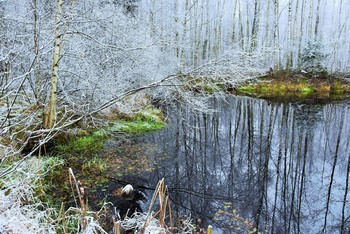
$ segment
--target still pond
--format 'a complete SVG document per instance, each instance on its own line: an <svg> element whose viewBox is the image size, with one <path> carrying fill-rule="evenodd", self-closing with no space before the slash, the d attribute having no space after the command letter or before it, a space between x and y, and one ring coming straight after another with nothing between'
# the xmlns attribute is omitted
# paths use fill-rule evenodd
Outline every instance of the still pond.
<svg viewBox="0 0 350 234"><path fill-rule="evenodd" d="M141 188L155 186L159 179L164 178L168 188L173 207L173 214L181 216L190 215L195 223L205 226L212 223L218 233L246 233L253 230L263 233L348 233L350 229L349 179L350 171L350 122L349 103L345 101L336 103L324 104L275 103L253 98L229 96L225 98L213 98L208 100L210 108L216 110L203 113L194 111L179 104L166 109L170 124L166 129L139 137L136 142L154 146L148 155L148 160L157 161L155 169L140 175L132 182Z"/></svg>

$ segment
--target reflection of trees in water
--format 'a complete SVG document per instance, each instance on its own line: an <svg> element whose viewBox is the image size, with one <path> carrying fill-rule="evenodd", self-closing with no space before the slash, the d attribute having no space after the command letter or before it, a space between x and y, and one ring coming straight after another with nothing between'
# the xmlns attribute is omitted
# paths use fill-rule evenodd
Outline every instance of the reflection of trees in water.
<svg viewBox="0 0 350 234"><path fill-rule="evenodd" d="M293 105L269 104L265 101L253 99L231 97L225 102L213 99L211 105L219 111L214 113L194 113L189 110L170 110L172 121L170 128L160 133L153 134L155 142L161 145L173 158L156 172L158 177L165 177L170 188L172 200L179 205L174 207L175 213L183 213L187 208L195 217L212 218L216 211L223 207L224 201L229 202L243 217L251 219L259 230L267 229L272 233L312 233L320 231L329 232L333 230L348 230L349 214L347 202L348 194L349 159L350 155L349 138L345 135L350 132L348 106L340 104L313 108L307 107L297 108ZM221 226L226 226L235 229L229 219L218 221Z"/></svg>
<svg viewBox="0 0 350 234"><path fill-rule="evenodd" d="M300 127L301 128L307 128L311 129L318 123L323 120L323 106L321 105L315 104L289 104L290 108L293 109L295 121L296 121L296 126Z"/></svg>

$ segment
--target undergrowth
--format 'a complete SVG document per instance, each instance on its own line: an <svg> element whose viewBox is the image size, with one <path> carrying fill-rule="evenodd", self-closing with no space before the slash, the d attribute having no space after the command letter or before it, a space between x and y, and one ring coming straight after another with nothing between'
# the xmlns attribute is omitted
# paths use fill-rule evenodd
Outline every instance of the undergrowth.
<svg viewBox="0 0 350 234"><path fill-rule="evenodd" d="M108 128L109 131L116 132L130 133L135 134L140 133L144 133L152 131L156 131L166 127L166 125L163 119L164 119L162 112L160 109L151 108L147 108L136 113L121 120L116 121L112 126Z"/></svg>
<svg viewBox="0 0 350 234"><path fill-rule="evenodd" d="M103 147L105 140L109 138L109 136L115 133L132 134L139 134L148 132L152 131L156 131L166 127L162 111L160 109L152 108L148 108L128 116L124 116L124 118L116 120L111 124L104 128L93 132L86 136L82 136L74 138L69 140L65 143L57 145L56 149L59 153L63 155L68 154L92 154L100 151Z"/></svg>

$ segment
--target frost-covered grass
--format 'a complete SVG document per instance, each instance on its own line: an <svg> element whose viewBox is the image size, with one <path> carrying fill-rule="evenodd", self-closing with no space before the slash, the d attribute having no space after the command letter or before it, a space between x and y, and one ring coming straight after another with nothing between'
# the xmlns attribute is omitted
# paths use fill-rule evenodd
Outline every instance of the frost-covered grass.
<svg viewBox="0 0 350 234"><path fill-rule="evenodd" d="M65 211L64 209L60 210L44 205L41 200L46 195L42 193L43 179L47 173L54 169L54 167L63 163L60 159L52 157L41 158L40 162L37 158L33 157L24 161L11 173L1 178L0 181L1 186L0 193L0 233L49 233L106 233L100 226L94 217L94 213L87 212L84 218L86 221L86 227L82 232L81 225L82 216L80 208L73 207ZM39 164L40 166L40 175L39 172ZM1 171L5 168L0 168Z"/></svg>
<svg viewBox="0 0 350 234"><path fill-rule="evenodd" d="M158 234L175 233L188 234L192 233L196 229L192 224L191 219L183 220L181 227L175 227L170 220L170 225L165 222L165 219L168 218L172 221L172 215L170 203L170 200L167 194L168 192L165 183L163 179L158 182L152 198L149 209L147 213L140 213L136 212L130 217L126 217L125 219L117 221L113 220L114 224L114 233L120 233L115 230L133 230L133 233L140 234Z"/></svg>
<svg viewBox="0 0 350 234"><path fill-rule="evenodd" d="M49 175L58 166L63 164L63 160L55 157L44 157L39 160L35 156L25 160L9 174L0 178L0 233L30 233L34 234L39 233L82 233L86 234L107 233L101 226L98 221L100 215L103 214L103 208L99 211L89 211L87 206L84 202L82 191L79 186L80 182L75 178L72 170L67 171L67 177L71 182L72 188L72 192L75 196L77 201L76 207L71 207L66 210L63 205L59 208L55 207L50 207L44 202L46 195L43 188L50 185L46 184L45 176ZM167 233L172 233L175 229L179 233L192 233L194 228L189 219L181 229L166 225L164 219L169 216L171 220L170 206L168 203L169 199L166 195L166 187L163 179L157 186L151 205L147 213L136 213L132 216L115 222L115 228L117 226L123 230L132 230L136 233L150 233L154 234ZM155 213L151 210L156 203L161 205L159 210ZM12 166L9 164L0 168L1 171L7 166ZM157 197L160 197L157 203Z"/></svg>
<svg viewBox="0 0 350 234"><path fill-rule="evenodd" d="M2 187L0 191L0 233L56 233L55 229L55 225L49 222L50 218L50 214L45 206L44 207L36 196L39 186L39 177L37 173L38 169L38 161L36 158L32 158L25 161L10 174L3 178L1 180ZM47 170L61 162L54 159L42 160L41 165L42 169Z"/></svg>

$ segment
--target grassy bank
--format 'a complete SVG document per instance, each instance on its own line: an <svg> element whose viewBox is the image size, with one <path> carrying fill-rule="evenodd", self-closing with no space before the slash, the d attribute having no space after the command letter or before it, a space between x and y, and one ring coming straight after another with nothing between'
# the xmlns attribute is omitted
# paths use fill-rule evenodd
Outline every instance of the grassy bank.
<svg viewBox="0 0 350 234"><path fill-rule="evenodd" d="M84 186L89 192L89 200L90 208L95 209L99 209L105 201L101 194L107 195L114 192L111 179L117 180L129 174L135 174L146 171L151 170L156 162L149 162L147 156L149 151L153 149L151 145L143 144L135 144L129 136L132 136L158 130L166 127L165 118L161 110L154 108L147 108L130 115L110 115L104 117L111 123L97 130L79 130L77 135L60 139L52 149L50 154L61 159L64 163L46 176L44 183L49 185L45 187L45 196L41 198L44 203L50 206L56 205L56 209L64 201L67 208L73 204L72 192L67 175L67 168L72 168L76 176L80 178Z"/></svg>
<svg viewBox="0 0 350 234"><path fill-rule="evenodd" d="M292 73L284 71L280 71L275 73L271 73L256 80L251 82L247 82L240 85L235 88L234 93L241 95L246 95L278 101L322 101L326 102L329 101L346 99L350 97L350 83L346 80L334 75L320 74L314 74L312 75L296 73Z"/></svg>
<svg viewBox="0 0 350 234"><path fill-rule="evenodd" d="M350 84L348 80L343 78L346 76L342 73L337 75L324 73L314 74L287 71L281 70L283 71L269 72L268 74L249 81L241 82L234 84L222 82L216 82L212 80L196 79L190 76L188 84L183 87L186 90L190 90L196 93L207 94L222 93L240 95L245 95L277 101L285 102L286 101L306 102L313 101L327 102L335 100L341 100L350 98Z"/></svg>
<svg viewBox="0 0 350 234"><path fill-rule="evenodd" d="M25 154L15 154L11 157L0 148L0 156L7 158L0 166L1 171L5 171L9 168L13 168L13 172L0 178L0 194L3 204L0 208L0 213L4 211L2 217L0 214L0 226L7 225L5 230L9 231L24 230L31 230L31 233L75 233L79 228L81 216L87 216L89 210L99 210L107 200L106 196L117 188L113 187L111 179L118 179L129 174L136 174L142 171L152 170L154 162L149 162L147 156L153 148L149 144L138 145L130 141L128 136L132 136L162 129L166 126L165 117L160 109L152 108L146 108L132 114L111 113L97 116L103 125L99 124L98 129L84 126L83 123L75 125L65 131L58 134L52 139L46 149L41 151L42 156L23 158ZM76 209L70 207L77 207L77 192L72 183L68 168L72 168L80 182L79 186L85 189L89 207L83 212L81 207ZM96 216L103 217L107 214L90 213L104 226L104 219ZM6 222L6 215L13 217L20 215L18 222L12 221ZM46 222L47 226L40 226L41 221ZM16 167L17 162L22 160L21 164ZM30 226L26 227L20 223L26 223ZM43 216L36 218L36 213ZM111 221L109 216L106 222Z"/></svg>

